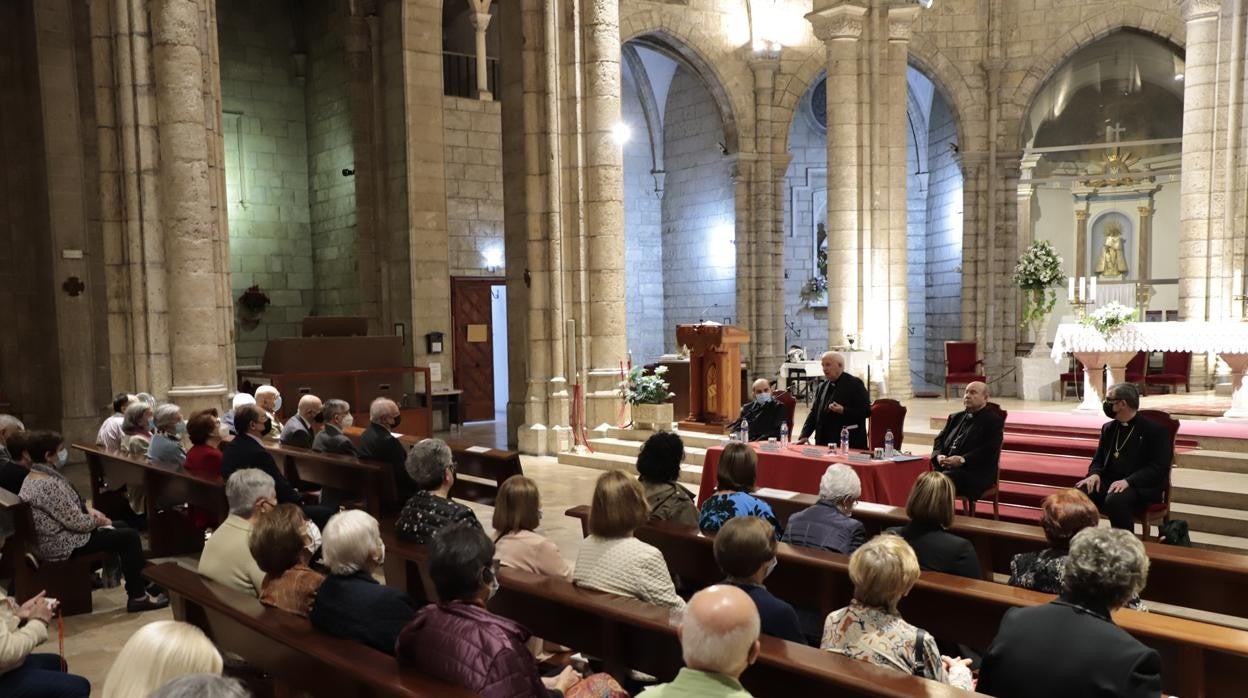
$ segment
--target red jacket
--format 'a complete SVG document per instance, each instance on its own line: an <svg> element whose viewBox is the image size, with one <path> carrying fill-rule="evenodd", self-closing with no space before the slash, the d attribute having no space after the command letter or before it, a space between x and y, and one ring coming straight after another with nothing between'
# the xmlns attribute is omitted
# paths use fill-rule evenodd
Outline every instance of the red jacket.
<svg viewBox="0 0 1248 698"><path fill-rule="evenodd" d="M457 601L424 606L401 632L396 643L396 655L400 662L414 667L423 674L478 692L485 698L546 698L548 693L540 679L536 663L526 647L530 632L518 624L474 604Z"/></svg>

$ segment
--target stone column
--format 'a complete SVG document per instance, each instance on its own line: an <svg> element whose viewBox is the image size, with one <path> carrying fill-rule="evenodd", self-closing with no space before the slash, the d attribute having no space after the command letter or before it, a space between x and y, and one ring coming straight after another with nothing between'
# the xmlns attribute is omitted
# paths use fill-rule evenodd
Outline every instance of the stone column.
<svg viewBox="0 0 1248 698"><path fill-rule="evenodd" d="M476 63L478 99L485 101L493 100L488 84L488 67L486 43L486 32L491 19L489 8L492 0L472 0L474 12L470 16L470 20L475 33L475 57Z"/></svg>
<svg viewBox="0 0 1248 698"><path fill-rule="evenodd" d="M1139 206L1137 210L1139 217L1138 260L1137 278L1142 281L1152 280L1151 263L1151 253L1153 208L1150 201L1150 205Z"/></svg>
<svg viewBox="0 0 1248 698"><path fill-rule="evenodd" d="M157 0L151 13L160 147L160 208L166 265L168 316L168 340L173 379L167 396L187 410L222 406L228 380L225 371L231 364L232 345L226 345L218 299L221 274L217 229L218 221L210 208L209 141L205 126L204 61L200 3L196 0Z"/></svg>
<svg viewBox="0 0 1248 698"><path fill-rule="evenodd" d="M758 325L758 316L754 270L756 261L753 248L749 243L755 235L754 229L752 187L755 171L756 154L752 152L739 152L729 156L730 164L730 177L734 186L734 229L736 260L736 323L753 332ZM744 350L752 359L757 339L753 337L751 343L745 346ZM674 327L669 327L667 331L675 332Z"/></svg>
<svg viewBox="0 0 1248 698"><path fill-rule="evenodd" d="M881 146L888 151L888 202L886 262L887 280L879 279L875 285L878 289L887 286L887 306L881 305L877 308L887 308L886 335L881 338L885 343L888 396L898 399L906 399L913 396L908 343L909 326L908 303L908 259L907 144L909 136L907 110L907 82L908 48L913 24L922 8L912 3L902 5L889 5L887 19L887 66L882 77L887 81L883 93L888 99Z"/></svg>
<svg viewBox="0 0 1248 698"><path fill-rule="evenodd" d="M757 50L750 47L747 61L754 76L755 146L757 157L752 172L751 221L745 242L749 265L745 271L738 267L738 274L747 273L752 280L752 317L738 321L752 333L750 363L753 375L770 377L778 367L783 353L783 294L776 291L782 287L783 247L776 215L778 203L776 183L776 158L773 134L773 103L775 76L780 64L780 49L768 47ZM742 247L743 241L739 236L738 247Z"/></svg>
<svg viewBox="0 0 1248 698"><path fill-rule="evenodd" d="M1089 266L1087 258L1088 232L1088 222L1089 212L1087 208L1087 200L1077 200L1075 212L1076 241L1075 260L1075 267L1072 275L1077 278L1088 275Z"/></svg>
<svg viewBox="0 0 1248 698"><path fill-rule="evenodd" d="M1219 82L1219 40L1221 3L1216 0L1185 0L1182 7L1187 26L1184 77L1184 105L1180 207L1179 266L1179 307L1182 320L1210 320L1211 306L1210 269L1215 224L1221 216L1225 201L1213 193L1221 187L1214 177L1217 169L1215 162ZM1194 375L1201 368L1193 365Z"/></svg>

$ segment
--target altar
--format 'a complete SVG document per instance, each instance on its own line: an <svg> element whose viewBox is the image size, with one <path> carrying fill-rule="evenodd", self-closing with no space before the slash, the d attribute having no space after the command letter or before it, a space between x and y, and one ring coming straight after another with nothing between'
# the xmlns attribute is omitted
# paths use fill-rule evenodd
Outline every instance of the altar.
<svg viewBox="0 0 1248 698"><path fill-rule="evenodd" d="M1232 373L1233 398L1230 409L1223 415L1223 419L1248 419L1248 391L1245 387L1245 372L1248 368L1248 323L1225 321L1221 322L1171 322L1129 323L1107 338L1094 328L1076 323L1059 324L1050 356L1057 362L1064 362L1066 353L1072 353L1085 369L1084 399L1075 411L1100 412L1106 381L1102 368L1108 368L1109 384L1121 382L1128 362L1138 351L1174 351L1198 354L1216 353L1228 366Z"/></svg>

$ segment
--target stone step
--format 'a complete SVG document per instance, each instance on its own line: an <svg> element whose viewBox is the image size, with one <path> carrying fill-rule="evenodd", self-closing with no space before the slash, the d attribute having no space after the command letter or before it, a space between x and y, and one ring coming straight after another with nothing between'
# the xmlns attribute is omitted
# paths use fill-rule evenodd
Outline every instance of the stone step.
<svg viewBox="0 0 1248 698"><path fill-rule="evenodd" d="M940 430L927 427L912 428L906 427L904 434L902 448L909 450L912 446L916 449L921 447L926 450L929 450Z"/></svg>
<svg viewBox="0 0 1248 698"><path fill-rule="evenodd" d="M1176 503L1197 505L1240 510L1241 517L1248 518L1248 474L1175 467L1172 472L1172 500Z"/></svg>
<svg viewBox="0 0 1248 698"><path fill-rule="evenodd" d="M594 451L609 454L630 456L635 460L641 450L642 442L608 437L589 439L589 445ZM706 449L686 445L684 449L685 455L684 464L691 465L703 465Z"/></svg>
<svg viewBox="0 0 1248 698"><path fill-rule="evenodd" d="M728 436L723 436L684 430L675 430L686 446L705 449L726 444L728 440ZM643 443L653 432L647 430L625 429L610 426L605 433L599 433L594 436L632 441Z"/></svg>
<svg viewBox="0 0 1248 698"><path fill-rule="evenodd" d="M1192 532L1210 533L1226 536L1248 538L1248 518L1243 510L1180 503L1176 502L1171 505L1171 519L1186 519Z"/></svg>
<svg viewBox="0 0 1248 698"><path fill-rule="evenodd" d="M559 464L587 467L602 470L622 470L630 474L636 474L635 464L636 460L635 456L630 456L599 452L594 453L584 452L568 451L558 454L558 460ZM700 465L683 464L681 468L680 483L700 484L702 469Z"/></svg>
<svg viewBox="0 0 1248 698"><path fill-rule="evenodd" d="M1208 449L1203 448L1195 450L1179 453L1175 461L1182 467L1201 470L1234 473L1248 474L1248 453Z"/></svg>
<svg viewBox="0 0 1248 698"><path fill-rule="evenodd" d="M1248 537L1231 536L1195 531L1190 531L1190 537L1194 547L1198 548L1216 550L1240 554L1248 554Z"/></svg>

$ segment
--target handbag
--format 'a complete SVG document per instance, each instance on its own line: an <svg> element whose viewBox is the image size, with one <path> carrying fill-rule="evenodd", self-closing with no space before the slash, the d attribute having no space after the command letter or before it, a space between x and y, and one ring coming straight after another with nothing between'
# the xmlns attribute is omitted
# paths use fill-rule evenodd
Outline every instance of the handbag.
<svg viewBox="0 0 1248 698"><path fill-rule="evenodd" d="M1159 541L1166 544L1188 547L1192 545L1190 536L1189 525L1185 520L1173 519L1163 523L1159 527Z"/></svg>

